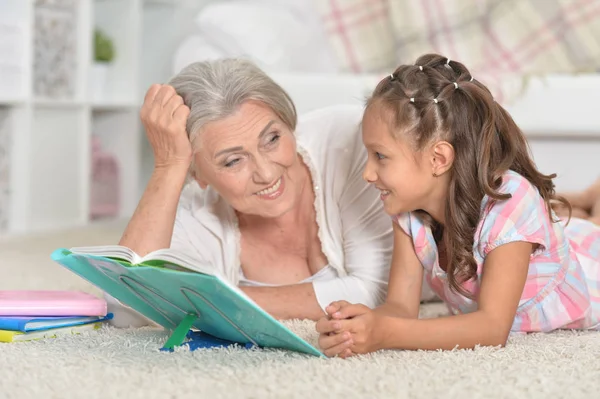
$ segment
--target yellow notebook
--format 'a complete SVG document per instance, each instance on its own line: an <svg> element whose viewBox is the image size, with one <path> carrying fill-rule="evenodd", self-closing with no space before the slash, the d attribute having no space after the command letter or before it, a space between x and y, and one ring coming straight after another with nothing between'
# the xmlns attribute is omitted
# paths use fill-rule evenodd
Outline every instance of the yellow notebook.
<svg viewBox="0 0 600 399"><path fill-rule="evenodd" d="M80 332L95 330L101 328L102 322L93 323L82 325L42 330L27 332L4 330L0 330L0 342L8 343L15 342L36 340L50 338L55 338L59 336L72 335L82 333Z"/></svg>

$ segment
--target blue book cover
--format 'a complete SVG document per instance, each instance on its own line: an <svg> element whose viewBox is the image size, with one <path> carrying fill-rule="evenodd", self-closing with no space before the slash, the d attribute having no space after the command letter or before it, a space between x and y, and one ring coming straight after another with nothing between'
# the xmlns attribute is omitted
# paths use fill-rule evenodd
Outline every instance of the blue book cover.
<svg viewBox="0 0 600 399"><path fill-rule="evenodd" d="M124 247L112 247L112 251L98 247L81 249L58 249L52 253L52 259L130 307L169 330L175 330L188 314L198 315L191 326L216 338L245 345L250 344L260 347L285 349L317 356L325 357L320 351L287 328L261 308L237 287L210 271L209 267L203 266L179 253L168 250L161 250L141 258Z"/></svg>
<svg viewBox="0 0 600 399"><path fill-rule="evenodd" d="M68 327L104 321L112 318L112 314L109 313L105 316L89 316L73 317L69 316L49 317L35 317L29 316L25 317L13 316L0 316L0 330L6 330L24 332L38 331L62 327Z"/></svg>

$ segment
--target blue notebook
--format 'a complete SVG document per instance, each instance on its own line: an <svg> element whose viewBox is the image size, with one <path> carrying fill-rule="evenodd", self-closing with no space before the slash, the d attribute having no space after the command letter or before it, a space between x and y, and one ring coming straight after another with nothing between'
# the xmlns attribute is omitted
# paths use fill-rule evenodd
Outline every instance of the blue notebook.
<svg viewBox="0 0 600 399"><path fill-rule="evenodd" d="M322 357L322 353L268 314L238 288L213 272L210 267L180 253L170 250L159 250L141 258L125 247L113 246L64 249L53 251L52 259L155 322L167 329L174 330L190 313L197 316L192 323L193 327L215 338L240 344L244 346L248 344L259 347L285 349Z"/></svg>
<svg viewBox="0 0 600 399"><path fill-rule="evenodd" d="M252 343L247 343L243 345L239 343L218 338L201 331L190 330L186 335L187 341L181 345L187 347L191 351L199 349L203 349L225 347L231 347L233 346L246 349L251 349L255 347ZM163 351L173 351L173 349L166 348L162 348Z"/></svg>
<svg viewBox="0 0 600 399"><path fill-rule="evenodd" d="M52 317L35 317L29 316L25 317L11 316L0 316L0 330L5 330L27 332L45 330L62 327L67 327L81 325L98 322L111 319L113 315L109 313L105 316L92 316L72 317L68 316Z"/></svg>

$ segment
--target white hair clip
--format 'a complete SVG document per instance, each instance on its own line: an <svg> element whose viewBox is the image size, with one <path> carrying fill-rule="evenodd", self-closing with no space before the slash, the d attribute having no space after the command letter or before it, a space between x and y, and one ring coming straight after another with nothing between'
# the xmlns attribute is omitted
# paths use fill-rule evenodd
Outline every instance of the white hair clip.
<svg viewBox="0 0 600 399"><path fill-rule="evenodd" d="M448 59L447 57L446 65L449 65L450 61L449 57Z"/></svg>
<svg viewBox="0 0 600 399"><path fill-rule="evenodd" d="M391 80L395 79L394 78L394 76L395 75L391 74L389 75Z"/></svg>
<svg viewBox="0 0 600 399"><path fill-rule="evenodd" d="M410 100L411 103L414 103L415 101L414 97L411 97Z"/></svg>
<svg viewBox="0 0 600 399"><path fill-rule="evenodd" d="M438 104L438 102L437 98L434 98L433 101L435 104Z"/></svg>
<svg viewBox="0 0 600 399"><path fill-rule="evenodd" d="M422 71L423 71L423 66L419 65L419 70Z"/></svg>
<svg viewBox="0 0 600 399"><path fill-rule="evenodd" d="M471 77L470 81L471 83L474 79L475 78Z"/></svg>
<svg viewBox="0 0 600 399"><path fill-rule="evenodd" d="M457 82L453 82L453 83L455 87L455 89L458 89L458 85Z"/></svg>

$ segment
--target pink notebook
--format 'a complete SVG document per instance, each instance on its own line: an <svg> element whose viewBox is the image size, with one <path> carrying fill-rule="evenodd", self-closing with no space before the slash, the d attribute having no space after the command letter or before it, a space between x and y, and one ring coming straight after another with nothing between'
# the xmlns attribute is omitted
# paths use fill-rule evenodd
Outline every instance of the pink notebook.
<svg viewBox="0 0 600 399"><path fill-rule="evenodd" d="M87 293L76 291L0 291L0 316L105 316L107 313L107 306L106 301Z"/></svg>

